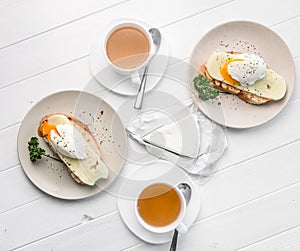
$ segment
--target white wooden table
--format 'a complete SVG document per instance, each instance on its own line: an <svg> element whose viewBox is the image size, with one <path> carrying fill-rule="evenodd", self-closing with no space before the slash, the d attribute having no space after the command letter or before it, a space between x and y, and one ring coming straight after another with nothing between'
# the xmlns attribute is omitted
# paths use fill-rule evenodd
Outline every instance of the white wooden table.
<svg viewBox="0 0 300 251"><path fill-rule="evenodd" d="M0 250L168 250L169 244L157 245L146 244L129 231L121 219L117 208L116 197L104 192L85 200L67 201L54 198L42 192L27 179L20 165L17 154L17 136L20 125L25 114L37 101L53 92L71 89L82 90L92 78L89 67L88 60L90 45L97 35L97 28L112 20L125 16L140 19L161 29L169 45L171 56L183 59L188 58L194 45L205 33L218 24L232 20L248 20L258 22L271 28L283 38L289 47L295 60L297 75L300 71L300 1L294 0L277 1L245 0L194 0L180 1L154 0L150 1L142 0L63 0L42 1L30 0L0 0L0 7L0 198ZM300 167L299 163L300 141L300 95L299 80L297 80L293 94L287 106L276 118L264 125L250 129L239 130L227 128L226 133L229 146L218 167L217 171L211 180L199 188L202 204L199 215L187 234L180 238L177 250L300 250ZM163 90L167 88L163 81L155 88ZM125 97L114 95L113 101L121 100Z"/></svg>

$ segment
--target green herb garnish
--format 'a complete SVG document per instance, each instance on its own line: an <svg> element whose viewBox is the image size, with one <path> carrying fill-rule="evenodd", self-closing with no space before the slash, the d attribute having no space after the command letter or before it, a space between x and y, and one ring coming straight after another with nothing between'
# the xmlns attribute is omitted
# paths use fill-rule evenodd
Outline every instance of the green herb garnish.
<svg viewBox="0 0 300 251"><path fill-rule="evenodd" d="M42 156L44 156L58 161L62 162L61 160L54 157L48 154L46 154L46 151L40 147L39 146L38 138L36 137L32 137L28 143L28 147L30 159L32 162L36 162L37 160L42 158Z"/></svg>
<svg viewBox="0 0 300 251"><path fill-rule="evenodd" d="M204 101L215 98L219 95L220 91L210 86L210 81L202 75L197 75L193 80L195 89L198 91L198 97Z"/></svg>

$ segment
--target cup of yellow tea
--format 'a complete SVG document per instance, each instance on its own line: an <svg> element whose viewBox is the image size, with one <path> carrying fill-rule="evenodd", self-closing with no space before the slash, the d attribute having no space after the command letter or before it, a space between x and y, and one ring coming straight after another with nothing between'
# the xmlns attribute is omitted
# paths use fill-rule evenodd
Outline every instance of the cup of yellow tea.
<svg viewBox="0 0 300 251"><path fill-rule="evenodd" d="M126 75L130 75L133 82L140 81L135 79L139 74L139 70L145 67L148 63L150 59L153 54L153 41L150 32L141 24L136 21L129 21L127 22L123 22L116 24L112 27L109 30L104 41L104 46L103 48L105 57L110 66L116 71L121 74Z"/></svg>
<svg viewBox="0 0 300 251"><path fill-rule="evenodd" d="M141 225L148 230L153 232L160 233L168 232L177 229L181 233L186 232L187 228L182 222L185 215L186 209L186 204L185 199L183 195L178 188L166 183L153 183L143 188L139 194L135 206L135 210L137 218Z"/></svg>

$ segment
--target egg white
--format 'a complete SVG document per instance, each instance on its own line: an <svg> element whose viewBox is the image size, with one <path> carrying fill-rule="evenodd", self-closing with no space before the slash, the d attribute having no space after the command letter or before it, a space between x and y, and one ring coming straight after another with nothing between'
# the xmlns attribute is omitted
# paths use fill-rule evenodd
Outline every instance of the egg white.
<svg viewBox="0 0 300 251"><path fill-rule="evenodd" d="M73 126L71 122L66 116L59 114L54 114L49 117L48 120L50 123L55 124L57 129L60 134L63 129L65 133L66 132L64 141L68 144L64 153L62 150L66 144L62 145L62 149L56 149L56 142L51 140L49 143L51 144L53 148L57 150L57 153L61 159L65 162L70 170L82 181L86 184L92 186L94 185L96 181L102 178L106 179L109 175L108 167L107 166L98 155L94 149L86 142L82 134ZM53 131L50 132L54 134L58 135ZM72 156L68 155L70 154L75 154ZM77 157L83 157L81 159Z"/></svg>
<svg viewBox="0 0 300 251"><path fill-rule="evenodd" d="M50 138L56 150L65 156L76 159L86 159L88 155L87 154L87 144L85 140L82 135L76 128L69 124L59 124L55 126L58 133L58 134L53 130L51 130L50 134Z"/></svg>

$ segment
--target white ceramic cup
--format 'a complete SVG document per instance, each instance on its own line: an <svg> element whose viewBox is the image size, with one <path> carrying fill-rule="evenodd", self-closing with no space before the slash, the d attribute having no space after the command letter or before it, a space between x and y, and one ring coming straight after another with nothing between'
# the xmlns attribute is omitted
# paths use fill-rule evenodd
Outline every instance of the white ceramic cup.
<svg viewBox="0 0 300 251"><path fill-rule="evenodd" d="M153 40L151 35L147 28L142 24L136 21L130 20L126 21L123 21L119 23L115 24L111 27L109 28L103 44L103 53L105 58L108 63L114 70L120 74L130 76L133 83L138 84L141 82L139 70L145 68L145 67L149 62L154 52ZM107 54L107 42L112 33L118 29L122 28L123 27L133 27L138 29L142 32L144 33L148 40L149 44L149 50L147 58L145 59L143 63L134 68L122 68L114 64L109 58Z"/></svg>
<svg viewBox="0 0 300 251"><path fill-rule="evenodd" d="M183 219L185 215L186 211L186 203L185 199L183 195L178 188L179 187L174 187L174 186L165 182L153 182L155 183L148 184L142 189L138 196L138 197L135 202L135 213L138 220L141 225L146 229L152 232L159 233L163 233L171 231L175 229L180 233L183 234L188 230L184 223L183 224ZM153 185L158 183L162 183L167 185L173 188L177 193L180 199L181 206L181 210L176 220L167 225L163 226L153 226L144 221L142 217L140 215L138 211L138 199L140 196L142 191L149 186Z"/></svg>

